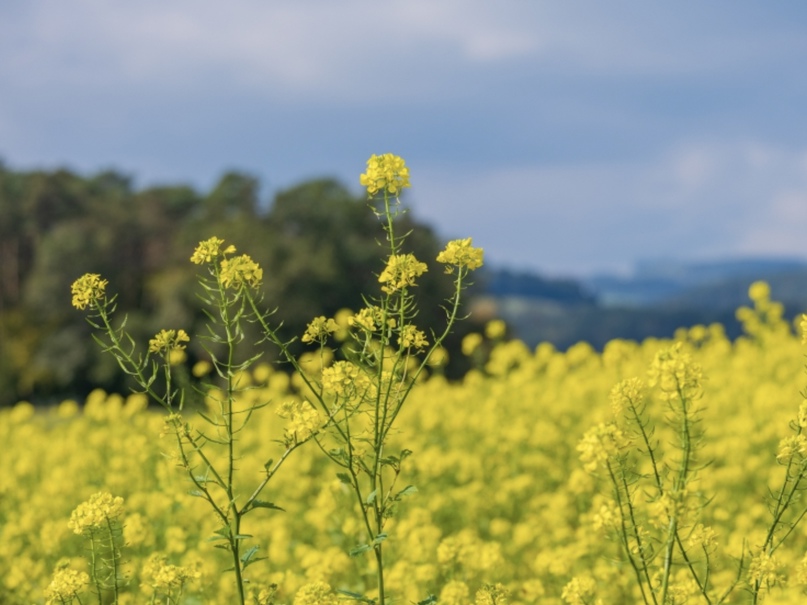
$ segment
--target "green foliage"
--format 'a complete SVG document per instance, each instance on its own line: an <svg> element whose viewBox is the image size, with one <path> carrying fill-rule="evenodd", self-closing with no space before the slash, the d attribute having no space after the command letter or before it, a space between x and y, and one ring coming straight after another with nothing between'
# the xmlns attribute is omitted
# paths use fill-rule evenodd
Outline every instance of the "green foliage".
<svg viewBox="0 0 807 605"><path fill-rule="evenodd" d="M183 325L197 332L206 320L194 289L194 272L188 265L188 253L197 243L215 234L251 252L268 274L261 292L268 308L279 307L280 334L286 338L301 332L311 316L332 315L342 308L357 309L380 261L376 244L384 234L365 201L334 180L314 180L282 192L267 207L259 202L257 181L249 175L229 172L205 195L185 186L163 186L136 191L127 177L111 171L85 178L66 171L21 173L0 167L0 385L0 407L26 398L38 401L85 395L95 386L122 392L133 386L111 361L92 347L87 327L68 311L64 293L73 279L86 272L115 276L118 309L128 315L128 329L136 340L147 338L164 325ZM407 244L421 258L433 258L440 247L432 230L404 217L401 230L417 229ZM449 294L436 269L425 276L417 294L425 309L433 309ZM425 328L440 325L440 314L431 312L420 319ZM192 361L205 355L196 343L188 350ZM458 336L451 335L445 346L456 346Z"/></svg>

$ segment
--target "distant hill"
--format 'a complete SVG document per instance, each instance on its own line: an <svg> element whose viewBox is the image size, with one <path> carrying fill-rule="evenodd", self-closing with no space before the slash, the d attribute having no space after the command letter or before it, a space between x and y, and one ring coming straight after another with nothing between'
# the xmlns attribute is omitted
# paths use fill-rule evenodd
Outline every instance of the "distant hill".
<svg viewBox="0 0 807 605"><path fill-rule="evenodd" d="M760 279L770 281L779 276L796 275L807 270L807 261L796 259L747 258L721 261L689 263L666 260L646 261L638 263L632 276L626 278L606 275L596 276L582 280L583 287L594 294L602 306L652 306L678 298L686 298L688 292L724 284L747 284Z"/></svg>
<svg viewBox="0 0 807 605"><path fill-rule="evenodd" d="M580 341L587 341L598 349L614 338L642 340L648 337L671 337L677 328L699 324L722 323L730 337L740 336L741 329L735 318L735 309L748 303L748 287L755 280L765 280L770 284L773 298L784 304L789 318L807 310L807 262L793 259L740 259L721 262L700 263L650 262L638 265L632 277L599 276L579 281L571 279L546 279L539 276L502 270L491 272L490 279L485 281L484 295L477 300L490 313L498 315L507 321L515 335L531 346L547 340L562 350Z"/></svg>
<svg viewBox="0 0 807 605"><path fill-rule="evenodd" d="M507 269L488 270L481 277L482 287L487 294L497 297L520 297L540 299L567 304L596 304L596 298L586 287L582 282L572 279L545 278L532 273L511 271Z"/></svg>

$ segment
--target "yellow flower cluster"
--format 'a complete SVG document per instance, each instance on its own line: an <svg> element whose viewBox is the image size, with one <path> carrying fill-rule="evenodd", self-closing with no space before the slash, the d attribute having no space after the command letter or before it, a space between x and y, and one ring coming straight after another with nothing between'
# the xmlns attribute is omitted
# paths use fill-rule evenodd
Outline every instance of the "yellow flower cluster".
<svg viewBox="0 0 807 605"><path fill-rule="evenodd" d="M293 601L293 605L336 605L340 601L327 583L322 581L316 581L303 585L297 592Z"/></svg>
<svg viewBox="0 0 807 605"><path fill-rule="evenodd" d="M105 527L110 522L119 519L123 514L123 497L113 497L109 492L99 492L92 495L88 501L82 503L74 510L68 523L68 527L78 534Z"/></svg>
<svg viewBox="0 0 807 605"><path fill-rule="evenodd" d="M329 367L322 370L322 384L325 391L338 396L350 396L357 393L362 395L370 386L370 380L361 370L358 366L350 362L344 361L338 361Z"/></svg>
<svg viewBox="0 0 807 605"><path fill-rule="evenodd" d="M614 427L592 432L581 451L577 448L588 428L612 420L610 392L627 404L640 394L658 428L651 441L659 445L661 472L675 464L674 435L662 421L669 412L662 393L627 382L613 390L626 376L645 376L658 351L679 347L678 359L703 368L703 407L697 419L700 447L695 480L684 486L690 504L680 538L698 571L710 565L709 583L713 603L741 576L740 584L724 602L749 601L746 591L754 582L777 582L764 602L798 604L807 600L804 520L769 557L760 552L772 516L763 499L787 470L774 460L781 442L797 454L802 442L791 439L807 421L807 407L799 393L805 387L804 346L789 321L748 323L753 331L733 340L717 324L679 330L673 339L610 342L601 354L587 345L560 350L546 343L535 346L494 344L490 357L480 356L479 369L453 382L436 375L415 385L386 453L411 449L394 492L411 482L419 492L401 501L385 544L387 594L401 602L419 602L432 592L446 604L470 605L486 584L501 582L512 605L561 604L586 592L585 577L597 583L587 603L642 603L618 539L614 541L621 517L603 473L589 475L582 466L621 451ZM154 593L144 565L155 552L169 557L170 563L202 574L187 582L177 604L228 605L238 600L231 582L220 573L228 564L208 540L219 527L204 501L187 493L187 477L164 452L171 441L155 441L166 416L143 406L142 398L93 392L81 406L72 400L45 411L24 403L0 411L0 493L3 521L0 525L0 602L40 604L61 558L67 558L72 569L81 570L82 542L66 524L72 508L100 487L126 496L124 564L127 581L120 604L148 602ZM317 446L299 448L272 481L272 497L287 513L256 512L247 519L250 541L269 559L248 567L251 588L277 585L274 603L327 602L334 591L301 588L317 581L374 598L372 556L348 557L347 550L366 541L348 486L339 481ZM258 415L238 436L245 452L236 471L246 477L263 477L265 460L282 456L288 423L273 414ZM251 388L237 392L237 411L271 401L301 400L301 383L270 364L254 369ZM675 510L675 492L659 504L658 494L639 491L633 501L639 527L626 543L633 554L652 546L654 561L663 561L654 520ZM363 377L358 366L334 366L321 376L327 387L350 394ZM668 596L682 602L692 589L677 570L688 572L677 545ZM776 529L776 544L803 509L801 497ZM698 375L690 370L679 371L668 353L668 375L688 385ZM639 459L634 472L653 477L647 459ZM631 452L643 446L634 430ZM707 602L688 595L688 603Z"/></svg>
<svg viewBox="0 0 807 605"><path fill-rule="evenodd" d="M285 442L288 444L301 442L306 440L322 426L322 420L319 412L306 400L301 401L287 401L281 404L276 411L277 415L289 421L285 428Z"/></svg>
<svg viewBox="0 0 807 605"><path fill-rule="evenodd" d="M628 445L629 441L621 429L615 423L600 423L587 431L577 446L581 461L588 472L593 472L600 468L604 467L609 460L616 456Z"/></svg>
<svg viewBox="0 0 807 605"><path fill-rule="evenodd" d="M211 237L210 239L200 242L194 251L190 259L192 263L199 264L212 263L220 256L227 254L231 254L236 251L235 247L231 245L224 249L221 248L225 241L216 237Z"/></svg>
<svg viewBox="0 0 807 605"><path fill-rule="evenodd" d="M426 348L429 344L427 339L425 333L418 329L413 325L406 325L403 329L398 341L400 346L405 349L414 348L420 350Z"/></svg>
<svg viewBox="0 0 807 605"><path fill-rule="evenodd" d="M307 343L317 342L324 343L327 339L329 335L337 331L339 327L333 319L320 316L311 321L308 325L305 332L302 337L302 342Z"/></svg>
<svg viewBox="0 0 807 605"><path fill-rule="evenodd" d="M99 274L94 274L88 273L76 280L71 286L72 298L72 305L78 309L83 310L94 302L103 299L105 295L105 291L108 281L101 278Z"/></svg>
<svg viewBox="0 0 807 605"><path fill-rule="evenodd" d="M781 568L781 563L776 556L765 552L753 557L750 563L748 571L748 578L751 583L758 583L762 586L769 587L781 582L784 579L780 572Z"/></svg>
<svg viewBox="0 0 807 605"><path fill-rule="evenodd" d="M55 605L70 602L82 592L89 583L90 579L87 573L68 568L62 568L55 571L52 580L45 590L45 596L47 600L47 605Z"/></svg>
<svg viewBox="0 0 807 605"><path fill-rule="evenodd" d="M691 355L683 350L683 344L679 342L667 349L659 351L652 362L649 372L651 385L659 385L663 393L669 398L682 397L688 400L698 399L702 394L702 388L703 372L701 366L694 362Z"/></svg>
<svg viewBox="0 0 807 605"><path fill-rule="evenodd" d="M385 268L377 280L383 285L381 289L388 294L392 294L398 291L415 285L415 280L428 270L427 265L417 260L413 254L391 255Z"/></svg>
<svg viewBox="0 0 807 605"><path fill-rule="evenodd" d="M141 577L141 582L144 586L153 590L157 593L168 593L173 589L182 588L185 583L192 579L197 578L201 575L198 571L191 568L169 564L166 556L155 553L150 556L143 566Z"/></svg>
<svg viewBox="0 0 807 605"><path fill-rule="evenodd" d="M189 337L183 329L177 330L162 330L153 338L149 340L149 352L157 354L162 353L170 353L177 350L181 350L185 348L185 343L189 342Z"/></svg>
<svg viewBox="0 0 807 605"><path fill-rule="evenodd" d="M360 176L360 184L367 189L368 194L372 196L380 190L397 197L402 189L410 187L409 170L401 157L388 153L381 155L372 155L367 162L367 171Z"/></svg>
<svg viewBox="0 0 807 605"><path fill-rule="evenodd" d="M620 417L624 411L639 408L644 400L645 394L645 384L639 379L635 377L620 381L611 391L610 398L613 413L616 418Z"/></svg>
<svg viewBox="0 0 807 605"><path fill-rule="evenodd" d="M447 265L446 272L451 273L455 267L465 268L469 270L477 269L483 265L483 258L484 250L481 248L476 248L472 247L472 238L449 241L445 249L438 254L437 261Z"/></svg>
<svg viewBox="0 0 807 605"><path fill-rule="evenodd" d="M383 310L377 306L371 306L360 310L358 313L349 317L348 322L349 325L368 332L373 332L381 327L384 322L383 315ZM386 323L389 328L394 328L397 323L394 318L388 317Z"/></svg>
<svg viewBox="0 0 807 605"><path fill-rule="evenodd" d="M569 605L592 605L595 603L601 603L601 600L595 601L594 596L596 593L596 581L590 576L578 576L573 578L564 588L560 597Z"/></svg>
<svg viewBox="0 0 807 605"><path fill-rule="evenodd" d="M253 261L249 255L244 254L239 256L222 260L221 265L221 283L226 288L237 289L245 285L254 288L260 287L263 275L263 271L257 263Z"/></svg>

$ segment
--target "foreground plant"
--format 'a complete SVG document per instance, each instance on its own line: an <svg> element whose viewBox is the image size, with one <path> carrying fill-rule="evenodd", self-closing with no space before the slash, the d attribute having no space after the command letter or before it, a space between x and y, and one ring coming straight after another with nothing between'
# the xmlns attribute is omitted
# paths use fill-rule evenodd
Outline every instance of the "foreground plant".
<svg viewBox="0 0 807 605"><path fill-rule="evenodd" d="M173 367L190 338L182 329L161 330L149 343L147 352L143 354L125 330L125 321L114 326L115 298L106 296L107 281L95 274L87 274L73 284L73 305L80 309L90 308L89 323L98 330L97 341L154 401L167 411L166 423L176 438L179 462L194 486L193 494L205 500L221 524L215 538L231 555L239 603L246 600L244 569L259 560L256 546L247 548L241 527L244 516L260 508L277 510L278 506L259 497L291 452L312 439L340 469L338 477L353 493L366 539L349 553L355 557L370 552L374 557L377 597L342 591L344 595L367 602L386 603L384 547L387 525L401 499L417 490L411 485L401 486L399 479L410 450L386 451L394 425L414 385L424 374L431 360L443 352L443 343L461 315L462 293L469 284L469 274L483 264L483 250L473 247L471 239L451 241L436 258L454 282L453 295L444 304L446 320L442 330L427 334L415 324L418 310L413 290L429 266L405 250L406 234L396 233L397 220L403 212L398 196L409 184L409 171L401 157L387 154L371 157L360 180L386 233L385 264L378 277L379 293L365 293L366 306L350 318L346 346L341 347L342 357L332 362L332 351L327 345L338 326L333 318L314 318L300 339L319 348L319 364L315 371L292 354L291 343L281 339L271 313L263 309L259 290L264 273L247 254L236 255L235 247L214 236L198 245L190 260L208 272L200 280L205 311L209 320L205 347L221 382L204 387L210 413L199 415L208 426L203 430L195 428L182 415L187 393L174 382ZM274 345L303 383L299 398L281 403L276 412L287 420L281 457L265 462L265 477L254 487L237 486L238 435L245 429L253 413L270 402L240 406L238 397L245 388L237 381L263 354L243 344L245 322L255 323L263 333L263 341Z"/></svg>
<svg viewBox="0 0 807 605"><path fill-rule="evenodd" d="M699 455L705 436L700 425L703 371L684 348L682 341L656 355L650 369L650 386L637 378L622 380L610 393L614 418L587 431L577 448L586 470L604 478L610 487L610 497L593 516L594 525L615 538L644 604L663 605L697 601L710 605L728 602L740 588L746 592L750 603L757 604L775 585L784 583L783 566L776 554L807 514L807 505L802 499L807 476L807 394L790 426L792 435L781 440L775 461L784 469L780 487L769 492L770 521L761 543L746 541L734 563L733 579L718 587L713 579L718 575L725 580L726 558L720 556L718 534L704 520L706 508L715 499L698 488L699 473L707 466ZM575 578L567 586L563 597L569 604L594 602L596 587L583 578ZM759 282L751 286L751 294L758 308L768 309L766 285ZM807 556L799 568L797 585L807 582ZM659 399L666 405L662 412L655 407L651 387L656 386ZM807 345L807 315L802 318L802 331ZM764 329L749 332L755 338L765 337ZM781 323L772 322L773 329L781 331Z"/></svg>
<svg viewBox="0 0 807 605"><path fill-rule="evenodd" d="M327 345L338 326L333 318L319 317L312 320L301 338L302 342L318 346L320 372L312 372L295 358L269 322L269 315L260 312L254 294L247 292L247 299L254 317L269 340L277 345L306 385L305 398L283 412L297 418L306 436L315 422L306 425L304 418L313 419L318 413L328 419L322 426L328 430L313 435L321 450L342 470L336 475L354 494L366 540L351 550L352 557L371 552L375 560L377 597L344 592L346 596L383 605L387 599L384 578L384 543L388 538L386 527L401 499L417 491L413 485L401 486L399 481L405 461L412 452L407 449L389 453L386 447L396 421L413 387L426 370L432 357L440 352L445 339L459 319L463 291L468 286L469 273L483 264L483 250L473 247L471 239L450 241L436 259L454 279L453 297L445 303L446 322L442 332L427 334L414 323L418 312L413 290L428 267L413 255L404 251L406 235L396 233L396 219L403 213L398 196L402 189L409 187L409 172L402 159L391 154L371 157L360 180L386 233L387 261L378 278L380 293L364 297L368 305L349 318L348 344L340 349L344 357L328 365L331 352Z"/></svg>
<svg viewBox="0 0 807 605"><path fill-rule="evenodd" d="M209 410L197 415L207 427L197 429L182 414L187 393L174 385L174 366L178 358L182 359L189 337L183 329L162 330L149 341L147 351L142 353L125 329L125 320L117 326L113 325L115 298L106 295L107 281L95 274L87 274L73 284L73 305L80 309L90 308L89 322L97 331L95 338L104 350L115 357L123 371L133 378L137 385L167 412L166 427L174 434L178 453L178 465L185 470L193 487L191 494L206 501L220 526L213 537L217 547L230 553L238 602L245 603L247 592L244 571L260 559L257 546L245 546L250 537L241 531L244 516L261 509L280 509L275 504L261 499L261 494L290 454L310 437L288 440L278 460L268 459L264 465L264 476L258 483L249 486L237 484L238 437L256 411L269 402L261 402L244 406L239 404L239 396L245 388L237 379L255 363L260 355L245 356L240 354L247 300L247 292L258 288L262 278L261 268L246 255L234 256L234 246L222 247L222 240L211 238L197 247L190 261L207 266L208 274L199 278L203 292L201 296L209 322L205 343L221 383L202 386ZM169 592L173 585L162 580L158 573L155 586Z"/></svg>

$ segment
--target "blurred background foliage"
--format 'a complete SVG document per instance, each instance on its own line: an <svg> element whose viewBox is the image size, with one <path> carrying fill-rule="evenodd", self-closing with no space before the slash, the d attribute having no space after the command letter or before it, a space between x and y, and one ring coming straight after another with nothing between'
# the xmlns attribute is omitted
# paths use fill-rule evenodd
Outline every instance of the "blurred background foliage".
<svg viewBox="0 0 807 605"><path fill-rule="evenodd" d="M129 386L109 356L101 355L82 313L70 305L70 284L85 272L99 273L109 280L109 291L118 294L119 319L126 313L130 332L143 344L162 328L183 328L191 335L204 333L203 319L197 299L196 267L188 261L197 242L215 235L251 255L264 269L265 308L276 309L275 322L283 322L282 334L289 339L302 333L307 323L317 315L332 316L342 308L357 310L364 305L362 295L378 293L377 275L383 267L384 233L367 200L331 179L312 180L277 194L270 204L260 203L258 181L245 173L229 172L205 195L185 186L165 186L136 190L130 179L113 171L83 178L66 170L15 172L0 167L0 406L24 399L41 402L84 396L94 387L125 393ZM406 248L431 266L416 288L421 307L418 321L421 327L439 329L445 317L440 305L451 293L451 283L434 260L443 244L429 226L416 223L408 212L401 219L400 232L412 229ZM450 339L448 373L458 375L464 370L458 344L465 333L480 327L466 321ZM188 347L189 363L207 357L198 342Z"/></svg>

